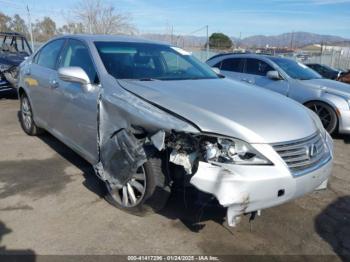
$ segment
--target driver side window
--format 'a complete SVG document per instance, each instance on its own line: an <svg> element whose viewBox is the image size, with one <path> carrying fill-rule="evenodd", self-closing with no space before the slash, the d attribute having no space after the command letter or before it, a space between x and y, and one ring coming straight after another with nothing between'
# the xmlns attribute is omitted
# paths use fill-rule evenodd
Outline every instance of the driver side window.
<svg viewBox="0 0 350 262"><path fill-rule="evenodd" d="M63 53L60 59L59 68L64 67L80 67L85 71L89 78L91 83L98 84L99 82L98 76L93 63L87 47L81 41L70 39L67 44Z"/></svg>
<svg viewBox="0 0 350 262"><path fill-rule="evenodd" d="M55 69L57 58L63 45L65 40L63 39L59 39L53 41L49 43L40 50L39 51L35 56L33 60L33 62L43 67L49 68L51 69Z"/></svg>
<svg viewBox="0 0 350 262"><path fill-rule="evenodd" d="M249 74L255 75L266 76L267 72L269 71L273 71L274 69L269 65L265 62L257 59L247 58L246 63L246 73Z"/></svg>

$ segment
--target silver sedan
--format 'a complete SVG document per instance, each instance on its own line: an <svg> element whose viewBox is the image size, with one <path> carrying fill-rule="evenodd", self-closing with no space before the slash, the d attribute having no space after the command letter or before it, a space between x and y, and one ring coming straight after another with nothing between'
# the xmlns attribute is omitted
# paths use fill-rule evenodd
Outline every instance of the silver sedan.
<svg viewBox="0 0 350 262"><path fill-rule="evenodd" d="M218 77L206 64L201 63L184 50L168 45L130 38L111 36L96 36L77 35L56 38L48 42L22 64L20 70L19 93L21 101L21 125L28 135L38 135L45 129L75 151L93 165L97 175L104 181L108 190L107 200L116 207L134 213L142 213L147 210L158 210L164 206L174 183L185 184L182 180L187 181L201 191L212 194L227 211L227 223L234 227L240 215L277 205L301 196L325 185L332 169L333 155L333 145L331 139L314 113L290 99L240 83Z"/></svg>
<svg viewBox="0 0 350 262"><path fill-rule="evenodd" d="M291 98L303 104L315 112L320 118L324 126L330 134L339 131L339 133L350 134L350 85L328 79L324 79L317 73L305 65L290 59L270 56L247 54L225 54L212 57L206 62L211 66L220 69L222 74L228 77L236 80L245 82L270 90Z"/></svg>

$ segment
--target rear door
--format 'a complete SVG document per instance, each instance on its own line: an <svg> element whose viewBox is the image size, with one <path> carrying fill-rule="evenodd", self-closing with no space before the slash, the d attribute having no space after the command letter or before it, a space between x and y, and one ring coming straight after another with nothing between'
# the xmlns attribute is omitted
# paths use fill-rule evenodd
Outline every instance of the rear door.
<svg viewBox="0 0 350 262"><path fill-rule="evenodd" d="M99 78L88 47L84 42L70 38L65 46L59 62L58 69L62 67L81 67L89 76L91 84L95 87L93 91L87 91L81 84L77 83L69 82L56 78L57 86L54 91L53 101L54 113L54 121L52 125L54 132L60 139L71 147L91 163L95 163L98 161L97 140L98 121L97 118L98 115L97 108L99 89Z"/></svg>
<svg viewBox="0 0 350 262"><path fill-rule="evenodd" d="M54 79L56 78L57 73L55 69L58 57L65 41L64 39L59 39L48 43L36 54L30 66L25 68L24 77L24 81L26 85L33 110L35 122L41 126L48 127L52 118L50 113L52 105L52 91L55 87Z"/></svg>
<svg viewBox="0 0 350 262"><path fill-rule="evenodd" d="M246 77L249 81L251 83L256 85L287 96L288 94L289 88L288 81L284 80L274 80L270 79L266 76L268 71L272 71L276 70L271 65L264 61L259 59L251 58L247 58L246 61L245 69Z"/></svg>
<svg viewBox="0 0 350 262"><path fill-rule="evenodd" d="M230 78L240 81L244 78L243 70L244 66L244 59L242 58L227 58L223 60L222 60L219 66L220 70L221 70L222 74Z"/></svg>

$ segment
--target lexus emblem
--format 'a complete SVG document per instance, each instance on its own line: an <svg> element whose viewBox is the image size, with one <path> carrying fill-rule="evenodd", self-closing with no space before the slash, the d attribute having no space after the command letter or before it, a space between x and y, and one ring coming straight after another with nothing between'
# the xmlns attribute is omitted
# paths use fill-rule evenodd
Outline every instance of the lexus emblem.
<svg viewBox="0 0 350 262"><path fill-rule="evenodd" d="M307 151L306 153L310 159L317 155L318 151L317 153L317 148L315 144L313 144L307 147Z"/></svg>

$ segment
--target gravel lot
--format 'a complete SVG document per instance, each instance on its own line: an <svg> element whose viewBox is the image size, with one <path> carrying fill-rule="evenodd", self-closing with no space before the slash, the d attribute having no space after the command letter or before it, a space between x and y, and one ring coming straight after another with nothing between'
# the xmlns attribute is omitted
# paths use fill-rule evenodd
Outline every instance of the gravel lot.
<svg viewBox="0 0 350 262"><path fill-rule="evenodd" d="M338 136L335 140L335 165L333 175L327 190L318 192L284 205L266 210L250 224L248 216L243 217L241 224L236 228L228 228L224 220L224 210L217 208L204 208L201 217L198 209L185 209L182 196L174 197L166 209L160 214L138 217L130 215L112 207L103 199L104 187L94 175L91 167L67 147L49 135L39 137L28 137L21 129L17 118L19 103L14 97L7 96L0 99L0 253L45 254L166 254L201 254L222 255L226 254L321 255L334 255L328 259L343 261L346 255L350 255L350 136Z"/></svg>

